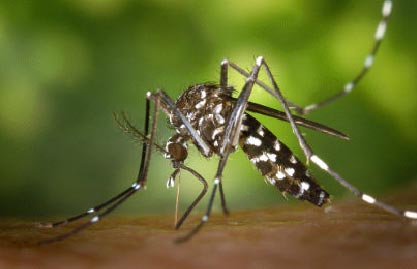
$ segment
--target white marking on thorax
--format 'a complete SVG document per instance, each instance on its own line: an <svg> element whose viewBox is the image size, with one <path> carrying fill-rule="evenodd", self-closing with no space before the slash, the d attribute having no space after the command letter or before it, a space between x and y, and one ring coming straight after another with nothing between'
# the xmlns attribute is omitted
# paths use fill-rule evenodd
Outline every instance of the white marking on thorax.
<svg viewBox="0 0 417 269"><path fill-rule="evenodd" d="M240 131L248 131L249 129L250 128L246 125L244 125L243 122L240 128Z"/></svg>
<svg viewBox="0 0 417 269"><path fill-rule="evenodd" d="M295 169L290 167L287 167L286 169L285 167L285 171L288 175L293 176L295 172Z"/></svg>
<svg viewBox="0 0 417 269"><path fill-rule="evenodd" d="M220 103L214 107L213 112L217 114L221 112L222 108L222 103Z"/></svg>
<svg viewBox="0 0 417 269"><path fill-rule="evenodd" d="M206 99L202 99L200 102L195 105L195 108L198 109L202 108L206 103Z"/></svg>
<svg viewBox="0 0 417 269"><path fill-rule="evenodd" d="M216 113L215 116L217 122L222 125L225 123L225 119L224 118L220 113Z"/></svg>
<svg viewBox="0 0 417 269"><path fill-rule="evenodd" d="M223 132L223 128L216 128L213 132L212 137L213 141L215 138L218 134Z"/></svg>
<svg viewBox="0 0 417 269"><path fill-rule="evenodd" d="M194 113L192 112L188 112L186 115L187 120L190 121L191 121L191 120L194 115Z"/></svg>

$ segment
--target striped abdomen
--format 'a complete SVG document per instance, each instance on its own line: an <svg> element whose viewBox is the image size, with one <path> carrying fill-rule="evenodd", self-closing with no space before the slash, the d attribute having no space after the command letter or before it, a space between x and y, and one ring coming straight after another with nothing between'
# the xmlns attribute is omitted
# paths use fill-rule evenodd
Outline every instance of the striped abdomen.
<svg viewBox="0 0 417 269"><path fill-rule="evenodd" d="M320 206L328 201L329 194L321 188L310 174L304 164L297 159L288 147L277 139L277 137L266 128L255 118L245 113L242 123L240 138L239 143L241 147L248 157L251 162L255 164L258 169L267 180L271 184L277 187L282 193L288 193L301 200L306 200L316 205Z"/></svg>

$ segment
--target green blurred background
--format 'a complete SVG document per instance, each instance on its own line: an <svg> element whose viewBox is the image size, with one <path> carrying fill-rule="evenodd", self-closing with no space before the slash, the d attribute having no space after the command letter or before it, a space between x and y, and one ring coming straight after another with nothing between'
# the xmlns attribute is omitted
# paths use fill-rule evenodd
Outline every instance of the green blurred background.
<svg viewBox="0 0 417 269"><path fill-rule="evenodd" d="M112 117L112 111L126 110L136 126L142 126L146 91L162 87L175 99L190 84L208 81L218 81L220 60L227 57L247 69L252 67L256 55L263 55L270 65L286 97L300 104L309 104L336 92L359 71L373 41L373 36L380 18L382 1L283 0L231 1L169 1L87 0L37 1L0 1L0 216L29 217L62 216L80 212L120 191L134 181L140 159L140 146L120 132ZM365 191L381 196L417 183L417 49L417 1L401 1L396 3L384 43L371 71L350 96L312 114L308 117L350 134L352 141L345 141L303 129L315 152L350 181ZM231 210L271 206L286 202L277 190L264 183L263 179L240 150L231 156L224 175L224 186ZM152 161L147 190L130 199L118 212L144 214L174 211L175 190L166 190L166 181L172 170L169 162L156 154ZM303 159L297 143L288 126L273 119L258 117ZM217 159L206 160L193 148L187 163L201 172L211 183ZM182 173L181 204L184 208L197 194L201 187L194 178ZM311 168L321 184L338 199L352 196L317 168ZM277 103L257 88L253 101L277 107ZM172 133L161 116L157 141L164 142ZM239 89L245 79L233 73L231 82Z"/></svg>

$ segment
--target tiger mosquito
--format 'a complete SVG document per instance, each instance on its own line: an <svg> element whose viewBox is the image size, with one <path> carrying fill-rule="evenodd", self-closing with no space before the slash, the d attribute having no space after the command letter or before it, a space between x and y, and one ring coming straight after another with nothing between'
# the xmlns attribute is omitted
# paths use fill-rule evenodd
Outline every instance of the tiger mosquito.
<svg viewBox="0 0 417 269"><path fill-rule="evenodd" d="M108 200L91 208L85 212L62 221L40 224L41 227L58 227L91 216L89 220L64 234L41 242L46 243L60 241L85 229L97 222L110 213L135 193L145 188L152 155L153 147L171 161L174 170L168 180L167 187L173 187L176 178L182 169L190 173L204 186L202 190L176 223L175 228L179 229L193 209L208 192L208 184L200 173L184 164L188 154L188 142L194 144L202 155L207 158L217 155L219 160L206 211L198 224L184 236L178 238L175 242L185 242L198 232L209 219L216 193L218 190L224 215L229 215L222 183L222 175L230 154L234 153L239 146L264 177L266 181L283 193L287 193L300 200L305 200L319 207L329 202L329 194L320 186L302 161L297 158L287 146L247 111L267 115L289 123L308 162L313 163L333 177L336 181L365 202L376 206L390 213L410 219L417 219L417 212L400 209L380 201L356 188L335 171L313 151L300 132L298 125L344 139L348 139L347 135L323 125L292 114L291 110L303 115L329 104L341 97L349 94L362 79L371 67L385 34L387 25L392 9L392 0L384 0L382 10L382 17L376 30L372 47L361 70L350 82L346 83L340 92L320 102L302 107L284 98L266 60L261 56L257 57L251 72L247 72L236 64L226 59L220 63L220 84L202 83L191 86L174 102L164 91L148 92L146 96L146 115L143 133L130 123L125 113L115 114L115 118L121 129L143 143L140 167L136 181L122 192ZM176 132L167 142L164 147L155 142L158 114L160 110L166 113ZM263 105L250 102L249 97L255 83L279 101L284 111L279 111ZM234 88L228 84L228 73L230 68L247 79L237 99L233 97ZM257 78L262 67L266 73L271 87ZM151 128L149 122L151 117L150 102L154 103Z"/></svg>

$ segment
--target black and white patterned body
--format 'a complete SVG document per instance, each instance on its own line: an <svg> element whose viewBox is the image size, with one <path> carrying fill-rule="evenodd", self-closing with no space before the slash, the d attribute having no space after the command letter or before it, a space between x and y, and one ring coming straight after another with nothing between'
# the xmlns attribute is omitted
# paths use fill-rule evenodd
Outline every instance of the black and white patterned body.
<svg viewBox="0 0 417 269"><path fill-rule="evenodd" d="M295 115L290 110L305 114L324 106L351 92L371 67L377 52L383 39L392 8L392 0L383 0L382 16L374 36L374 42L360 72L336 94L319 102L302 107L284 97L269 67L261 55L257 58L251 72L247 72L236 64L225 58L220 64L220 85L209 83L197 84L188 88L175 103L163 90L146 93L144 132L138 129L128 121L126 114L115 115L116 120L122 130L143 143L139 172L135 182L116 195L82 213L60 221L39 224L40 227L57 227L89 217L88 221L59 236L40 242L44 244L62 240L87 228L105 217L136 193L145 189L152 155L152 148L156 149L172 162L174 168L166 187L174 186L175 179L181 170L189 172L203 185L203 189L176 223L176 230L180 227L192 210L206 194L208 187L206 180L195 170L185 165L184 160L188 157L187 142L191 141L204 157L220 156L206 212L198 225L183 237L179 238L176 242L185 242L198 232L209 219L215 195L218 189L224 215L228 213L225 197L222 187L222 174L230 154L240 145L250 161L254 163L267 182L278 188L281 192L289 194L301 200L306 200L318 206L325 204L329 199L328 193L321 188L310 174L304 164L297 159L287 146L252 116L245 112L249 111L266 115L289 122L293 131L306 158L331 176L339 183L365 202L379 207L390 213L410 219L417 220L417 211L403 210L379 200L363 192L348 182L317 155L313 153L300 131L298 125L345 139L347 136L333 129ZM170 122L177 132L166 143L165 149L155 142L158 114L161 109L170 117ZM248 102L254 84L257 84L279 102L284 111L279 111L262 105ZM234 70L247 79L238 97L232 98L233 88L227 86L229 69ZM262 66L272 87L257 78ZM156 105L152 117L150 113L151 101ZM153 117L152 126L148 125Z"/></svg>
<svg viewBox="0 0 417 269"><path fill-rule="evenodd" d="M321 188L316 182L302 162L300 162L286 145L277 139L275 135L261 124L258 120L249 114L245 114L242 124L239 143L241 147L251 161L265 177L267 182L275 186L283 193L288 193L301 200L306 200L316 205L320 206L327 202L329 197L328 193Z"/></svg>
<svg viewBox="0 0 417 269"><path fill-rule="evenodd" d="M175 127L177 134L172 137L168 140L167 146L178 141L178 136L182 137L185 141L190 139L197 147L202 155L206 157L210 157L214 154L219 154L220 148L223 141L224 132L233 109L234 104L225 97L232 95L233 89L229 87L223 89L217 85L208 83L204 84L197 84L190 87L181 95L175 103L177 107L185 116L191 125L202 139L209 147L209 151L205 153L191 136L180 119L171 113L170 116L170 123Z"/></svg>
<svg viewBox="0 0 417 269"><path fill-rule="evenodd" d="M244 113L239 136L239 144L251 162L256 166L267 182L276 187L283 193L287 193L301 200L306 200L316 205L320 206L328 201L329 194L321 188L310 174L304 164L298 160L287 146L277 139L278 138L251 115ZM205 157L210 157L214 154L219 155L226 128L235 104L229 99L233 92L231 87L223 88L217 85L207 83L190 86L176 102L177 108L184 114L191 125L210 148L208 154L204 152L189 134L182 122L172 113L169 121L175 128L177 133L167 141L167 151L171 153L170 148L180 145L186 150L186 141L191 140ZM172 155L168 157L175 160Z"/></svg>

